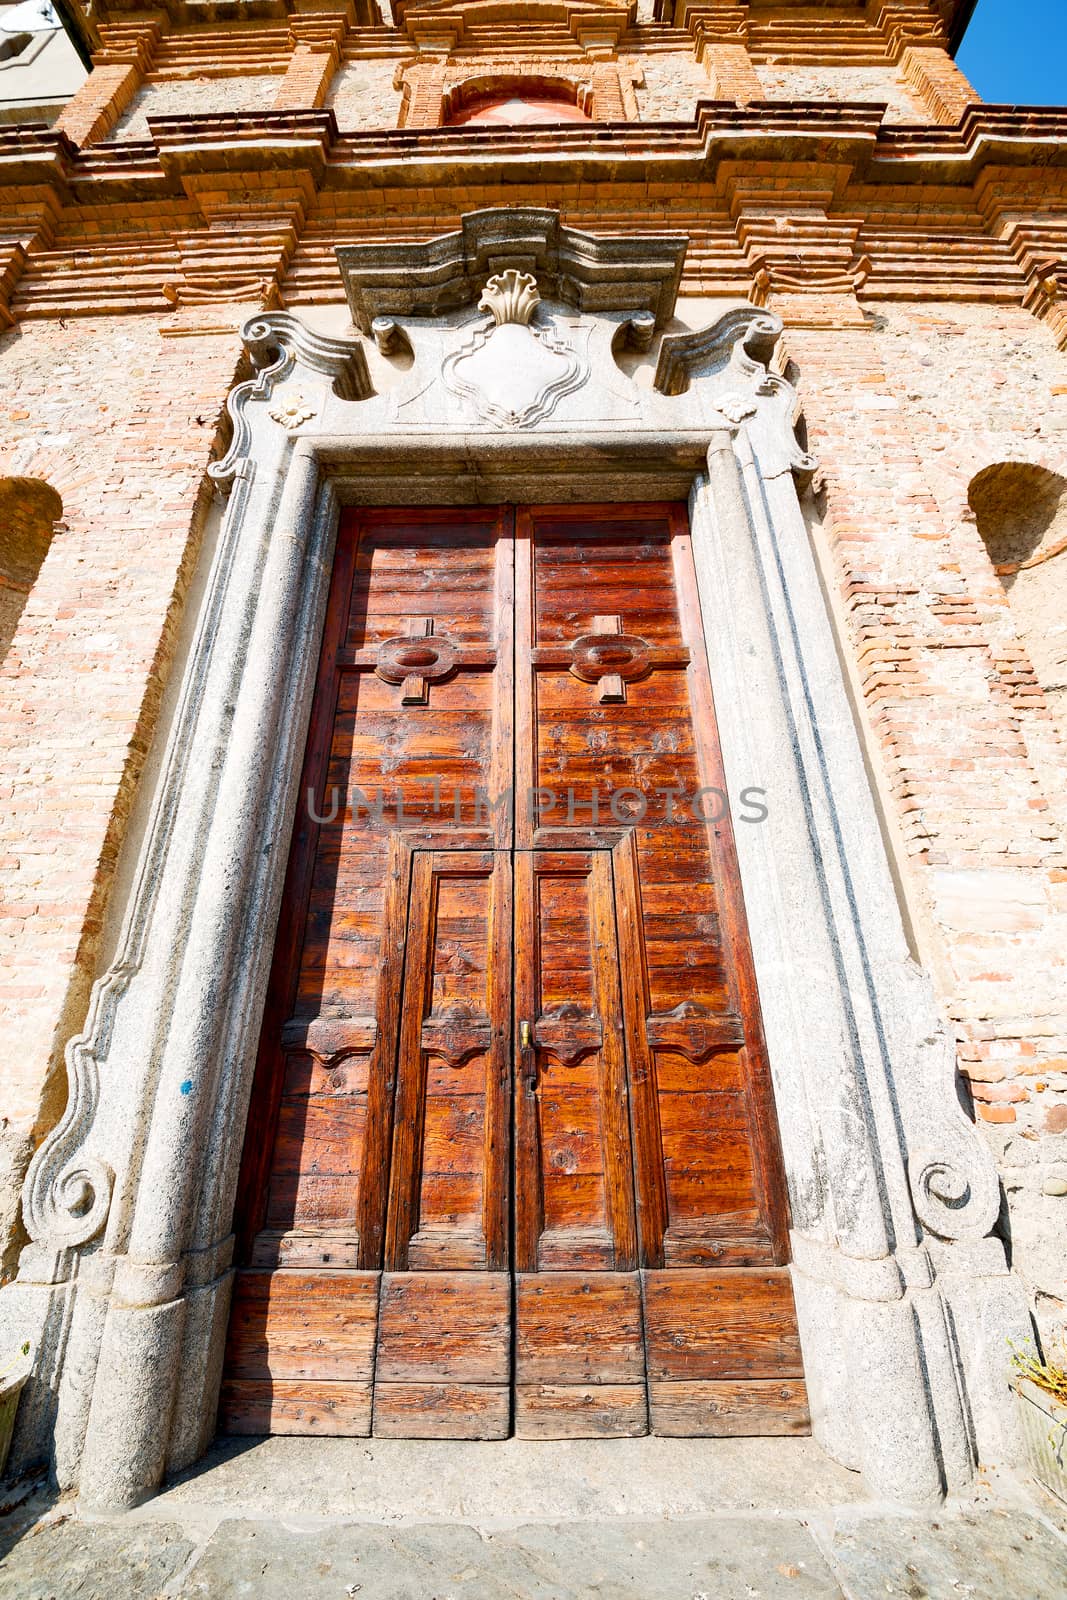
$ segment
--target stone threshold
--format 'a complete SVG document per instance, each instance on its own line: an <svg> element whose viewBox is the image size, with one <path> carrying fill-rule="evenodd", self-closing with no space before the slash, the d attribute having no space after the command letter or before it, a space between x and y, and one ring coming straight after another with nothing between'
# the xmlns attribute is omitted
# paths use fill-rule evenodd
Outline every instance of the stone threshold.
<svg viewBox="0 0 1067 1600"><path fill-rule="evenodd" d="M472 1443L440 1440L221 1439L195 1468L135 1512L82 1517L74 1501L28 1503L0 1520L0 1600L76 1595L82 1600L195 1600L346 1600L745 1600L886 1600L1048 1600L1067 1584L1067 1511L1013 1478L981 1483L973 1497L920 1514L871 1501L859 1477L835 1465L809 1440L738 1439Z"/></svg>

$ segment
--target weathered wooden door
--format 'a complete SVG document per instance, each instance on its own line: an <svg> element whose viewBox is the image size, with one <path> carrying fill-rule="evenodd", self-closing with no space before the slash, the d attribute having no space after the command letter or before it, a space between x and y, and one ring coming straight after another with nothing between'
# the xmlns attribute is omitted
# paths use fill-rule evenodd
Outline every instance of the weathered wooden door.
<svg viewBox="0 0 1067 1600"><path fill-rule="evenodd" d="M784 1190L700 626L684 508L645 506L349 513L342 525L237 1207L238 1267L222 1398L222 1425L229 1430L478 1437L804 1431L807 1419L786 1253Z"/></svg>

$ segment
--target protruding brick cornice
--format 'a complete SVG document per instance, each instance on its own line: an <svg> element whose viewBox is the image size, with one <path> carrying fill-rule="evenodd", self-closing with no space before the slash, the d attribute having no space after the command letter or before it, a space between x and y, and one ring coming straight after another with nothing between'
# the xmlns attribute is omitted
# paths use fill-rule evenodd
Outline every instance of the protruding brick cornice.
<svg viewBox="0 0 1067 1600"><path fill-rule="evenodd" d="M703 0L699 3L684 4L684 24L693 38L696 60L704 65L709 77L709 93L716 99L731 100L740 105L746 105L763 99L764 91L747 50L747 10L738 0Z"/></svg>
<svg viewBox="0 0 1067 1600"><path fill-rule="evenodd" d="M19 317L152 309L154 291L144 269L146 250L186 304L231 288L276 295L297 255L305 219L328 192L330 209L358 216L365 209L447 220L446 200L435 208L426 197L506 184L516 198L579 183L626 186L654 224L663 213L663 195L677 196L681 208L738 227L726 291L755 292L783 311L790 295L789 321L856 313L855 290L864 302L924 293L1029 305L1061 334L1064 241L1049 220L1058 215L1050 185L1067 194L1067 110L971 107L957 128L883 125L880 107L766 102L750 109L705 102L693 124L622 124L605 140L602 127L448 128L339 135L332 111L268 112L150 119L153 141L115 143L78 151L54 129L0 132L0 227L28 251L10 306ZM867 217L882 210L881 188L895 211L910 187L915 205L887 242L878 226L868 243ZM191 229L186 209L192 199L208 230L180 257L174 239ZM790 163L789 204L781 190L761 196L758 183ZM55 221L79 240L77 254L49 242ZM778 235L760 222L776 210L799 225ZM695 283L713 282L699 252L692 265ZM946 226L957 238L951 249L943 241Z"/></svg>
<svg viewBox="0 0 1067 1600"><path fill-rule="evenodd" d="M104 201L110 184L129 202L158 200L163 177L229 168L259 171L305 166L327 185L423 187L429 178L462 186L468 170L487 182L502 172L513 178L525 168L543 176L612 174L621 180L665 173L678 182L708 176L724 161L831 162L864 182L968 185L990 163L1013 168L1067 167L1067 109L978 105L968 109L957 127L917 127L884 123L880 106L766 101L750 108L702 102L691 125L634 123L613 129L610 144L603 141L597 128L578 124L547 128L386 130L340 135L330 110L246 112L149 119L155 144L107 145L79 152L59 132L44 129L0 131L0 182L70 184L80 200Z"/></svg>
<svg viewBox="0 0 1067 1600"><path fill-rule="evenodd" d="M325 173L328 153L338 134L332 110L285 111L279 110L251 114L237 113L149 118L149 129L159 154L159 164L165 175L181 177L224 171L267 172L307 171L318 183Z"/></svg>
<svg viewBox="0 0 1067 1600"><path fill-rule="evenodd" d="M919 14L925 11L930 17L930 27L935 29L953 49L959 44L962 32L974 9L976 0L855 0L854 11L850 14L847 9L835 8L840 19L852 21L855 15L866 15L874 20L883 9L892 8ZM684 27L687 11L707 3L707 0L656 0L655 11L656 20ZM737 7L748 10L752 0L731 0ZM809 0L797 0L807 10L813 9ZM834 18L828 6L827 25L832 25Z"/></svg>
<svg viewBox="0 0 1067 1600"><path fill-rule="evenodd" d="M0 188L11 189L26 187L49 186L62 204L70 201L69 181L76 169L78 157L77 148L63 132L55 128L13 126L0 129Z"/></svg>
<svg viewBox="0 0 1067 1600"><path fill-rule="evenodd" d="M340 63L345 42L349 32L349 17L328 12L314 12L293 17L289 23L293 50L275 101L275 110L319 109L325 101L334 75Z"/></svg>
<svg viewBox="0 0 1067 1600"><path fill-rule="evenodd" d="M159 22L153 18L126 23L115 23L99 28L102 50L93 57L93 70L64 108L56 125L77 145L87 145L106 136L114 127L135 96L152 64L161 33Z"/></svg>
<svg viewBox="0 0 1067 1600"><path fill-rule="evenodd" d="M867 0L866 15L871 24L885 39L888 59L896 62L906 48L918 46L941 49L948 52L948 37L943 20L928 0Z"/></svg>
<svg viewBox="0 0 1067 1600"><path fill-rule="evenodd" d="M299 0L163 0L157 7L149 8L140 4L138 0L94 0L94 13L97 24L125 22L131 13L142 18L146 11L165 19L175 29L234 22L251 22L283 19L300 9ZM380 17L374 0L353 0L355 19L358 25L380 25ZM335 7L326 0L320 9L343 10L348 0Z"/></svg>
<svg viewBox="0 0 1067 1600"><path fill-rule="evenodd" d="M136 21L110 23L100 28L100 48L93 55L94 68L105 65L127 65L135 67L143 74L151 69L153 59L162 31L157 19L140 19Z"/></svg>
<svg viewBox="0 0 1067 1600"><path fill-rule="evenodd" d="M26 250L17 242L0 247L0 333L14 325L15 318L10 309L10 302L23 271L26 260Z"/></svg>
<svg viewBox="0 0 1067 1600"><path fill-rule="evenodd" d="M398 8L398 25L423 55L446 55L466 42L469 28L497 24L529 23L534 31L538 24L564 23L580 49L595 58L609 57L617 50L620 40L636 20L636 0L435 0L416 0Z"/></svg>

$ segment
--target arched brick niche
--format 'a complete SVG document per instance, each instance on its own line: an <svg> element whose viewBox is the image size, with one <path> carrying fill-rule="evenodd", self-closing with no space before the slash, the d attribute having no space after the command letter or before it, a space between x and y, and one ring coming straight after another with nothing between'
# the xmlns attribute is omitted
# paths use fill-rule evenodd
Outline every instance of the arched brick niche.
<svg viewBox="0 0 1067 1600"><path fill-rule="evenodd" d="M42 480L16 477L0 478L0 660L5 656L12 641L28 597L48 550L62 506L58 493Z"/></svg>
<svg viewBox="0 0 1067 1600"><path fill-rule="evenodd" d="M1014 462L991 465L972 479L968 497L983 542L1007 596L1021 638L1062 734L1067 737L1067 478L1037 465Z"/></svg>
<svg viewBox="0 0 1067 1600"><path fill-rule="evenodd" d="M476 63L469 61L420 60L401 70L402 98L399 126L413 128L431 128L479 119L463 115L463 109L480 101L554 101L568 103L578 114L554 119L560 121L637 121L639 113L633 85L640 72L613 62L533 60L481 60ZM533 122L533 117L516 117L515 121ZM485 118L488 125L506 120Z"/></svg>
<svg viewBox="0 0 1067 1600"><path fill-rule="evenodd" d="M442 122L447 125L528 125L568 123L586 123L591 120L592 88L557 77L539 78L529 75L505 79L485 80L473 79L445 93L442 108Z"/></svg>

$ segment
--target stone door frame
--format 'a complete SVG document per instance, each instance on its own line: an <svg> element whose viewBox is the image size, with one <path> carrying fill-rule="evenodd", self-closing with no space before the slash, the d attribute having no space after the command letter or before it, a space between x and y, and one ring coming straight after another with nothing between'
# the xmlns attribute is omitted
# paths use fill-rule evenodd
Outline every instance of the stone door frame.
<svg viewBox="0 0 1067 1600"><path fill-rule="evenodd" d="M791 1199L794 1285L815 1436L837 1461L863 1470L873 1494L924 1503L968 1482L976 1462L1016 1457L1003 1340L1028 1333L1025 1299L994 1230L1001 1198L992 1160L955 1096L955 1054L927 977L912 961L796 484L813 469L791 430L796 394L768 365L782 326L766 312L735 305L707 330L663 336L651 388L638 390L615 361L622 348L643 350L672 314L680 264L678 241L594 241L561 228L553 213L507 212L428 247L403 246L392 278L373 248L348 278L359 338L328 339L285 311L254 318L242 332L258 374L231 395L234 442L212 472L230 495L157 775L143 795L144 836L126 864L125 920L110 962L95 984L84 1031L68 1046L69 1106L32 1164L23 1201L30 1243L17 1282L0 1292L0 1330L33 1340L38 1353L17 1447L24 1461L51 1449L59 1480L98 1505L134 1504L203 1453L213 1434L231 1287L233 1202L341 505L687 501L727 789L765 788L767 820L736 827L737 850ZM509 426L444 392L442 372L494 334L473 305L490 272L505 269L536 275L546 303L525 317L532 335L569 350L580 378L533 407L534 425ZM410 269L416 249L435 252L426 287ZM405 369L388 390L371 381L398 354ZM447 244L457 262L449 295L440 286Z"/></svg>

